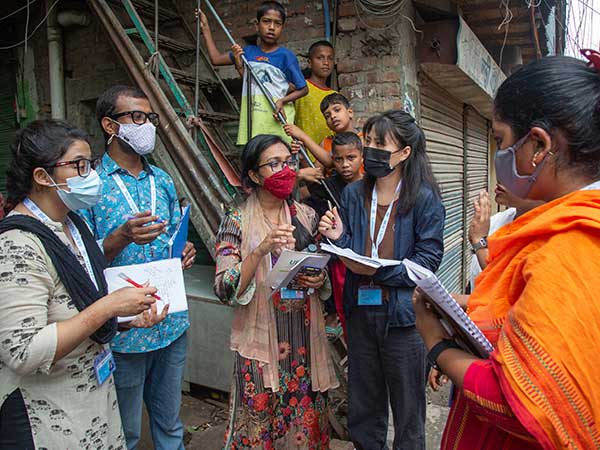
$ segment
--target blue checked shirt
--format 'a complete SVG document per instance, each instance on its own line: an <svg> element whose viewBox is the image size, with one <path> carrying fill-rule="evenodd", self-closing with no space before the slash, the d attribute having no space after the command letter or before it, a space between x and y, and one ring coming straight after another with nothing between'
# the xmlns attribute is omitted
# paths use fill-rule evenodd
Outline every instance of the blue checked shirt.
<svg viewBox="0 0 600 450"><path fill-rule="evenodd" d="M149 244L144 245L130 244L112 261L111 266L120 266L144 263L168 258L168 237L174 232L181 215L174 183L168 174L159 168L151 165L144 159L144 169L137 178L118 166L108 153L104 154L101 166L97 169L103 184L101 201L91 209L78 211L90 227L98 241L101 241L113 232L134 214L112 175L117 172L141 212L151 210L151 191L150 174L154 174L156 190L156 214L160 220L167 220L167 234L162 235ZM189 326L188 312L179 312L168 315L165 320L151 328L135 328L125 332L118 332L112 342L112 349L117 352L126 353L141 353L156 350L167 346L183 334Z"/></svg>

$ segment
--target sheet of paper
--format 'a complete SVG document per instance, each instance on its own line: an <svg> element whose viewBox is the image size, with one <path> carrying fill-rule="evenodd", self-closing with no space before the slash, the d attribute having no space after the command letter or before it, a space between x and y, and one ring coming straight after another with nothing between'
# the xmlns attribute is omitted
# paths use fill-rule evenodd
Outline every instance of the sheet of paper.
<svg viewBox="0 0 600 450"><path fill-rule="evenodd" d="M321 269L325 267L331 256L322 254L292 251L285 249L281 254L268 276L266 282L274 290L283 287L287 287L300 270L305 267L311 267Z"/></svg>
<svg viewBox="0 0 600 450"><path fill-rule="evenodd" d="M187 311L188 307L180 258L173 258L143 264L123 266L108 268L104 271L104 275L107 282L109 293L124 287L133 287L119 274L123 274L142 286L146 282L158 289L157 294L161 299L156 302L158 314L163 311L164 305L169 304L169 314L182 311ZM118 322L127 322L133 320L134 317L119 317Z"/></svg>
<svg viewBox="0 0 600 450"><path fill-rule="evenodd" d="M321 250L330 253L353 260L354 261L370 267L375 268L394 266L402 264L401 261L379 258L372 258L361 255L358 254L351 249L347 248L344 249L329 243L321 243Z"/></svg>

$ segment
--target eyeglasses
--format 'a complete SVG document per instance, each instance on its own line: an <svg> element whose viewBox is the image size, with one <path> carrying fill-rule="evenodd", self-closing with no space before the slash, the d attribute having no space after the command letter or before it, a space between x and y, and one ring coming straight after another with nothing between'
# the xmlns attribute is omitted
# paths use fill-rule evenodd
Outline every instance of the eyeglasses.
<svg viewBox="0 0 600 450"><path fill-rule="evenodd" d="M148 113L141 111L126 111L108 116L113 119L117 119L124 116L129 115L134 123L138 125L143 125L148 121L154 125L154 126L158 126L159 122L160 122L158 114L153 112Z"/></svg>
<svg viewBox="0 0 600 450"><path fill-rule="evenodd" d="M60 167L70 165L76 165L77 170L79 177L86 177L90 174L91 170L96 168L100 160L98 157L93 159L81 159L66 161L61 161L49 167Z"/></svg>
<svg viewBox="0 0 600 450"><path fill-rule="evenodd" d="M258 166L258 170L259 169L266 166L270 167L272 172L275 173L279 172L285 168L283 167L288 167L293 170L296 170L298 166L298 161L295 159L289 159L284 161L272 161Z"/></svg>

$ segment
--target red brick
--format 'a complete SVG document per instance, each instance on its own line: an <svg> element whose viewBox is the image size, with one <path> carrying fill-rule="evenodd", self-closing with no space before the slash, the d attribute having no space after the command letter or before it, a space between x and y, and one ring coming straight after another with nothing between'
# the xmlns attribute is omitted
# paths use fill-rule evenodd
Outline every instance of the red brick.
<svg viewBox="0 0 600 450"><path fill-rule="evenodd" d="M354 4L354 0L350 2L342 3L341 1L338 7L338 15L340 18L344 17L355 16L356 14L356 9Z"/></svg>
<svg viewBox="0 0 600 450"><path fill-rule="evenodd" d="M345 59L337 62L337 68L339 73L349 73L356 72L360 71L364 69L364 60L349 59Z"/></svg>
<svg viewBox="0 0 600 450"><path fill-rule="evenodd" d="M364 75L359 72L353 73L343 73L338 76L338 82L340 87L350 87L358 85L364 81Z"/></svg>

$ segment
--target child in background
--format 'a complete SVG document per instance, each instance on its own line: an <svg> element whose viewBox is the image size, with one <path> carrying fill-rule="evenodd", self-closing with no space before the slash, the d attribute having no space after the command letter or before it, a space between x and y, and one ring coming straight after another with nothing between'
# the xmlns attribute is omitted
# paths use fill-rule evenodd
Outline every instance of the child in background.
<svg viewBox="0 0 600 450"><path fill-rule="evenodd" d="M278 112L283 112L288 122L293 123L295 115L293 102L307 94L308 89L295 54L287 48L279 46L278 41L282 33L286 18L285 9L278 1L262 2L257 12L257 21L256 30L259 36L258 45L249 45L243 48L236 44L230 53L220 53L215 44L206 16L200 11L201 27L211 61L213 65L234 65L244 79L237 145L244 145L249 138L261 134L271 134L280 136L289 142L290 138L286 136L280 124L275 118ZM275 114L268 101L253 79L251 85L251 93L247 92L247 77L251 75L245 72L241 59L242 52L267 89L277 99ZM250 97L251 117L248 117L248 101ZM295 90L288 93L291 84L295 85ZM249 133L249 123L251 128Z"/></svg>
<svg viewBox="0 0 600 450"><path fill-rule="evenodd" d="M320 109L328 127L335 134L346 132L353 132L360 135L355 128L353 122L353 111L347 98L341 94L337 93L332 93L325 97L321 102ZM333 168L333 161L331 155L333 135L327 136L319 145L302 129L295 125L289 124L284 126L284 130L289 136L302 142L324 168L328 170Z"/></svg>
<svg viewBox="0 0 600 450"><path fill-rule="evenodd" d="M327 80L330 76L333 70L334 64L334 49L331 43L325 40L315 42L311 45L308 51L308 67L311 73L309 78L307 78L308 94L295 102L296 114L296 119L294 123L305 132L315 142L319 143L324 139L331 134L325 119L320 112L320 104L327 95L336 92L327 86ZM309 151L309 156L314 163L314 157Z"/></svg>
<svg viewBox="0 0 600 450"><path fill-rule="evenodd" d="M346 131L335 135L332 141L332 157L335 174L325 179L327 185L339 204L341 204L341 196L346 185L362 179L362 171L363 159L361 138L355 133ZM336 313L339 318L344 334L346 333L346 326L343 308L343 291L346 269L343 263L338 259L332 259L329 265L332 288L332 300L325 301L326 321L326 331L329 336L339 336L340 332L337 324ZM319 184L311 184L307 185L312 196L305 202L310 206L321 216L329 209L328 204L329 198L324 188Z"/></svg>
<svg viewBox="0 0 600 450"><path fill-rule="evenodd" d="M359 180L362 178L362 166L363 162L362 151L362 143L360 137L356 134L352 132L341 132L334 137L332 141L332 150L331 154L334 170L333 174L324 180L334 196L339 205L341 201L341 194L346 185ZM321 217L329 208L327 202L331 200L324 188L321 184L309 184L308 187L311 195L306 201L317 213Z"/></svg>

